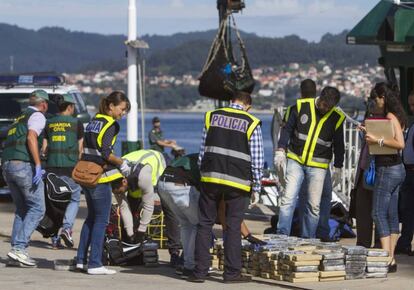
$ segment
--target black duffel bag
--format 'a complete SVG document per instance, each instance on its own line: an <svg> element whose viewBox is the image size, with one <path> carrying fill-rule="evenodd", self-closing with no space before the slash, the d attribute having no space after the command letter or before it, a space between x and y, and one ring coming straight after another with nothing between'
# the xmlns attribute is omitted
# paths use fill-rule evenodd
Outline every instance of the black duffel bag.
<svg viewBox="0 0 414 290"><path fill-rule="evenodd" d="M203 96L220 100L229 101L236 91L243 91L251 94L254 88L255 83L248 60L245 47L235 23L233 16L230 13L229 17L225 17L222 21L217 35L213 43L199 79L199 93ZM233 21L234 29L236 32L238 48L240 49L240 61L236 60L233 52L231 32L232 28L229 22L230 17Z"/></svg>
<svg viewBox="0 0 414 290"><path fill-rule="evenodd" d="M62 225L64 216L67 206L70 203L72 191L68 183L55 174L53 173L47 173L45 180L45 199L46 211L45 215L38 225L37 230L46 238L51 237L57 235L59 230Z"/></svg>

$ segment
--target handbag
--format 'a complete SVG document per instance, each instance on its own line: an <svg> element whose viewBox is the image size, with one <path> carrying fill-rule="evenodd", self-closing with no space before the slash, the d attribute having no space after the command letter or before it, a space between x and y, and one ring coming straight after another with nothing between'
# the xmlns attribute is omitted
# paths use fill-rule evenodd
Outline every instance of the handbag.
<svg viewBox="0 0 414 290"><path fill-rule="evenodd" d="M375 176L376 178L375 169L375 160L373 157L370 162L369 168L364 173L364 179L365 185L369 187L373 187L375 183Z"/></svg>
<svg viewBox="0 0 414 290"><path fill-rule="evenodd" d="M72 172L72 179L76 182L82 186L89 187L95 187L98 183L98 181L103 173L103 167L95 162L87 161L79 160L81 161L78 161L75 167Z"/></svg>

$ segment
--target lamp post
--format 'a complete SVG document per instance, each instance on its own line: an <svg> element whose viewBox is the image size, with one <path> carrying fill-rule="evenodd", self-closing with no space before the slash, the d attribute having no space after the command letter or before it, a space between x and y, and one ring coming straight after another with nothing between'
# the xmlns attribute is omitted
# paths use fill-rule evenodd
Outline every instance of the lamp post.
<svg viewBox="0 0 414 290"><path fill-rule="evenodd" d="M137 93L137 52L135 48L127 44L128 64L128 97L131 104L131 108L130 112L127 117L127 142L134 143L138 142L138 116ZM128 43L132 41L136 40L137 35L136 6L136 0L129 0L128 13Z"/></svg>
<svg viewBox="0 0 414 290"><path fill-rule="evenodd" d="M138 121L137 84L137 79L138 75L137 70L137 61L138 49L147 49L149 48L148 44L144 41L137 39L137 25L136 0L129 0L128 11L128 38L125 43L127 47L128 77L128 96L131 106L131 110L127 117L127 141L123 143L122 148L123 154L143 148L143 144L139 145L138 138ZM140 92L141 114L141 122L144 123L143 88L142 90L144 76L142 76L140 70ZM142 132L142 143L144 140L144 132ZM142 123L142 130L144 130L144 126Z"/></svg>

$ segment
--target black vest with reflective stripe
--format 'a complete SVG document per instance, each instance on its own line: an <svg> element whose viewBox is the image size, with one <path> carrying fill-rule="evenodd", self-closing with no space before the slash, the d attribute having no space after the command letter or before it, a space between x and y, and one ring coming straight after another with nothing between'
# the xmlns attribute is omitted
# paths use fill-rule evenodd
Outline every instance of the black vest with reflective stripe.
<svg viewBox="0 0 414 290"><path fill-rule="evenodd" d="M116 120L109 116L100 114L97 114L88 124L85 129L83 148L82 160L91 161L103 166L107 163L105 159L103 159L101 155L102 145L102 139L105 133L111 126L115 126L116 132L111 144L113 148L117 135L120 129L119 125Z"/></svg>
<svg viewBox="0 0 414 290"><path fill-rule="evenodd" d="M250 192L251 188L252 175L251 170L251 157L249 145L249 141L254 130L260 123L260 120L244 111L231 108L225 108L212 111L207 113L205 123L207 130L204 153L200 168L201 174L201 182L206 183L214 183L232 187L245 191Z"/></svg>
<svg viewBox="0 0 414 290"><path fill-rule="evenodd" d="M323 116L318 113L315 104L315 99L310 98L308 99L301 99L297 101L297 106L296 110L298 111L295 131L294 132L289 144L288 157L299 162L299 163L307 166L323 168L328 168L330 162L332 158L333 152L332 148L335 131L341 126L345 118L344 114L336 108L334 108Z"/></svg>

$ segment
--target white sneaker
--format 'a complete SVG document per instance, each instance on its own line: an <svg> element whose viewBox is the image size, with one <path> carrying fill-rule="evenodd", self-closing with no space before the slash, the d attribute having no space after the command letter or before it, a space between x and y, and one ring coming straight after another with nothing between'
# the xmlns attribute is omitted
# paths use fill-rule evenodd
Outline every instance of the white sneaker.
<svg viewBox="0 0 414 290"><path fill-rule="evenodd" d="M22 250L11 250L7 255L9 258L15 261L19 262L25 266L34 267L36 266L36 262L28 255L28 253Z"/></svg>
<svg viewBox="0 0 414 290"><path fill-rule="evenodd" d="M86 264L84 264L78 263L77 265L76 263L75 269L82 272L87 272L88 268Z"/></svg>
<svg viewBox="0 0 414 290"><path fill-rule="evenodd" d="M88 274L93 275L109 275L116 274L116 271L114 270L108 269L103 266L101 267L88 269L87 272Z"/></svg>

